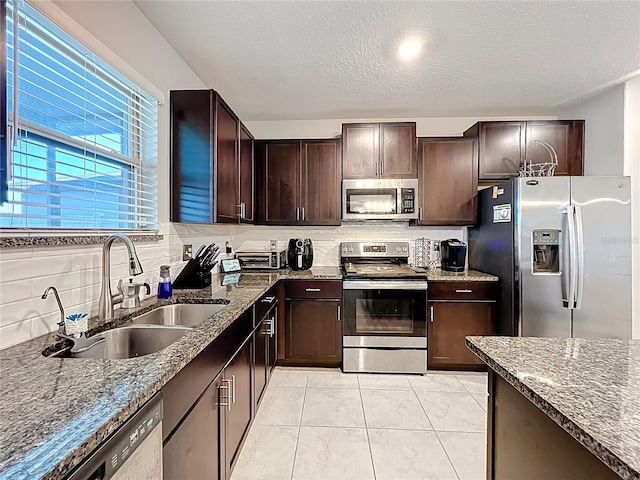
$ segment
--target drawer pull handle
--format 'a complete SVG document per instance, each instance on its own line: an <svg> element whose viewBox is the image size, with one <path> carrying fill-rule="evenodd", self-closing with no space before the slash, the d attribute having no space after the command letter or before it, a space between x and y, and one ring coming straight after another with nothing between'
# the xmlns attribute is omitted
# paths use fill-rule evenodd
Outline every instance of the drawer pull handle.
<svg viewBox="0 0 640 480"><path fill-rule="evenodd" d="M321 292L321 289L319 288L306 288L306 291L309 292Z"/></svg>
<svg viewBox="0 0 640 480"><path fill-rule="evenodd" d="M262 299L261 302L266 303L272 304L276 297L274 296L267 296Z"/></svg>
<svg viewBox="0 0 640 480"><path fill-rule="evenodd" d="M432 304L430 307L430 319L433 324L434 321L434 307Z"/></svg>
<svg viewBox="0 0 640 480"><path fill-rule="evenodd" d="M225 389L226 393L225 397L226 403L220 401L220 406L227 407L227 411L231 411L231 407L232 403L230 393L229 394L231 380L224 380L221 382L225 385L221 385L217 388L221 391ZM222 399L222 395L220 392L220 396Z"/></svg>
<svg viewBox="0 0 640 480"><path fill-rule="evenodd" d="M456 289L456 293L471 293L474 291L471 289Z"/></svg>

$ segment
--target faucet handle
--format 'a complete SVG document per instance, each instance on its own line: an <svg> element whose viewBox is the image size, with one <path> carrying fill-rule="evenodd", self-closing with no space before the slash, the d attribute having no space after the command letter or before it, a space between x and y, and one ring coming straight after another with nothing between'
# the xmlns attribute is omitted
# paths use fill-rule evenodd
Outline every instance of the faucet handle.
<svg viewBox="0 0 640 480"><path fill-rule="evenodd" d="M150 295L151 293L151 289L149 284L145 282L143 285L145 287L146 291L146 295Z"/></svg>

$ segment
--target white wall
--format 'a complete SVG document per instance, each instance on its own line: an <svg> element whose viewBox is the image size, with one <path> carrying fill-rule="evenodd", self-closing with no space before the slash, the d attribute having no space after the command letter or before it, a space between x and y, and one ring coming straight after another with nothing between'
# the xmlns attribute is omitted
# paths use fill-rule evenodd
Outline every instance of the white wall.
<svg viewBox="0 0 640 480"><path fill-rule="evenodd" d="M71 247L0 249L0 349L54 330L59 317L56 303L53 297L41 301L40 296L47 286L54 285L60 290L63 303L68 313L81 312L97 313L100 273L101 246ZM169 99L169 90L185 88L206 88L201 81L131 1L93 1L89 2L57 1L57 6L162 91ZM160 264L168 263L181 265L181 248L173 227L168 223L169 155L169 103L159 107L158 175L159 179L159 207L161 230L165 235L164 241L138 245L138 252L145 272L136 280L150 282L155 289ZM114 288L117 280L127 275L124 247L116 243L113 248L113 263L112 274Z"/></svg>
<svg viewBox="0 0 640 480"><path fill-rule="evenodd" d="M633 338L640 338L640 75L626 82L624 89L624 175L631 176L632 184L632 254L633 262L632 269L633 303L634 318L633 333Z"/></svg>
<svg viewBox="0 0 640 480"><path fill-rule="evenodd" d="M557 119L557 116L538 116L534 117L528 116L514 116L510 117L487 117L405 118L345 119L305 120L271 121L244 121L256 139L322 138L331 138L341 135L341 123L376 122L389 122L416 121L417 136L459 136L476 122L483 120L488 121L540 119Z"/></svg>
<svg viewBox="0 0 640 480"><path fill-rule="evenodd" d="M617 176L623 174L624 149L623 142L625 125L624 102L624 94L625 88L624 84L620 84L584 102L564 109L559 115L559 119L585 119L585 148L584 152L585 162L584 175L597 176Z"/></svg>

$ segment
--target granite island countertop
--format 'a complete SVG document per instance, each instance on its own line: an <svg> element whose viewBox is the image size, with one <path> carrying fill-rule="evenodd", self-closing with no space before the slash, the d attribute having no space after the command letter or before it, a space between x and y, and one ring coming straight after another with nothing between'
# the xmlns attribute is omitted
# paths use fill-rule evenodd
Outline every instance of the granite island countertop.
<svg viewBox="0 0 640 480"><path fill-rule="evenodd" d="M315 267L310 270L297 272L288 270L260 273L243 273L239 285L222 287L219 276L211 287L199 290L175 290L172 299L162 301L153 296L142 302L141 307L129 310L116 309L116 319L108 324L93 321L91 333L127 324L131 318L160 306L175 303L227 303L226 307L162 351L132 359L112 360L62 358L45 358L40 352L58 341L52 333L0 351L0 479L58 479L64 477L154 395L198 354L216 338L273 285L281 279L342 279L339 267Z"/></svg>
<svg viewBox="0 0 640 480"><path fill-rule="evenodd" d="M449 272L439 268L435 269L431 269L427 271L427 281L449 281L472 282L495 282L499 280L497 276L473 270L465 270L462 272Z"/></svg>
<svg viewBox="0 0 640 480"><path fill-rule="evenodd" d="M616 473L624 479L640 479L640 340L594 339L566 339L523 337L467 337L467 346L492 369L528 399L550 418Z"/></svg>

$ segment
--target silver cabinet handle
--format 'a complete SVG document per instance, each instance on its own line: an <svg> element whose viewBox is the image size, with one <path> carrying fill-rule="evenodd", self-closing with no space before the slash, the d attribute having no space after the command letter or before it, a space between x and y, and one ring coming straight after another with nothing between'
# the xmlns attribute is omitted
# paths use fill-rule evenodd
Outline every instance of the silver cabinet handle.
<svg viewBox="0 0 640 480"><path fill-rule="evenodd" d="M236 387L236 376L234 375L232 375L231 384L231 401L234 405L236 402L236 397L235 393Z"/></svg>
<svg viewBox="0 0 640 480"><path fill-rule="evenodd" d="M342 306L338 305L337 310L337 321L340 322L341 322L341 307Z"/></svg>
<svg viewBox="0 0 640 480"><path fill-rule="evenodd" d="M299 221L300 219L300 207L296 207L296 220Z"/></svg>
<svg viewBox="0 0 640 480"><path fill-rule="evenodd" d="M260 301L264 303L267 303L272 304L276 297L274 296L265 296L267 297L262 297L264 298Z"/></svg>
<svg viewBox="0 0 640 480"><path fill-rule="evenodd" d="M419 213L418 217L420 217L417 219L421 220L423 219L422 212L422 207L419 207L418 212Z"/></svg>
<svg viewBox="0 0 640 480"><path fill-rule="evenodd" d="M302 221L305 221L305 208L303 205L302 210Z"/></svg>
<svg viewBox="0 0 640 480"><path fill-rule="evenodd" d="M379 165L376 161L376 176L380 175L379 174Z"/></svg>
<svg viewBox="0 0 640 480"><path fill-rule="evenodd" d="M321 292L321 289L319 288L306 288L306 292Z"/></svg>
<svg viewBox="0 0 640 480"><path fill-rule="evenodd" d="M383 175L384 173L384 162L382 159L380 162L380 174Z"/></svg>
<svg viewBox="0 0 640 480"><path fill-rule="evenodd" d="M225 398L226 398L227 403L220 402L220 406L227 407L227 411L231 411L231 399L229 395L229 388L230 388L228 384L232 382L231 381L226 379L221 382L225 384L226 385L220 385L218 388L221 390L226 390L227 394Z"/></svg>
<svg viewBox="0 0 640 480"><path fill-rule="evenodd" d="M474 291L471 289L456 289L455 292L458 293L471 293Z"/></svg>
<svg viewBox="0 0 640 480"><path fill-rule="evenodd" d="M434 307L432 304L430 307L430 320L433 324L434 320Z"/></svg>

